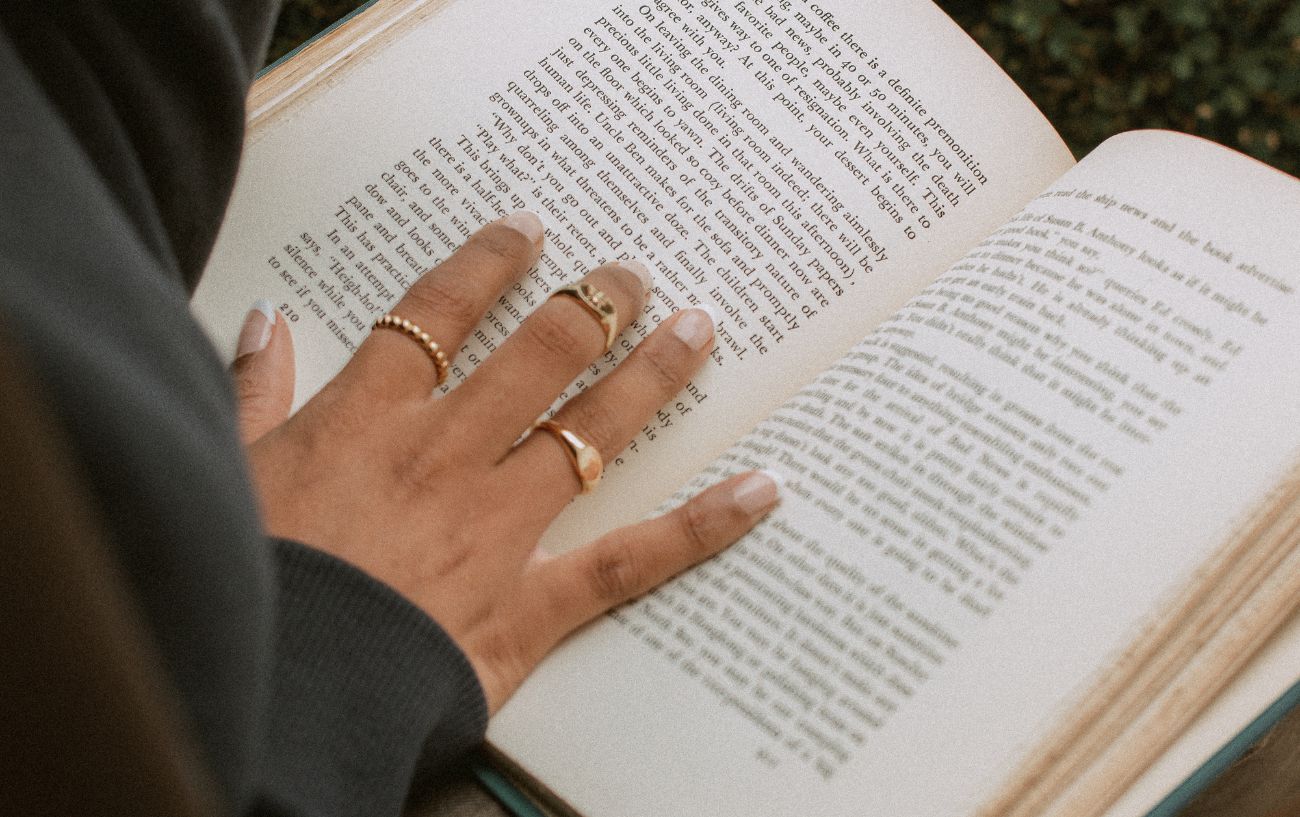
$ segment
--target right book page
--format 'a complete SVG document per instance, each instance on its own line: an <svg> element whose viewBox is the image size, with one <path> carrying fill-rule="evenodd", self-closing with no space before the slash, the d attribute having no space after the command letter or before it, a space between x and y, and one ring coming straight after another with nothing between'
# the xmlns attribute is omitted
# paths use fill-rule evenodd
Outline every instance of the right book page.
<svg viewBox="0 0 1300 817"><path fill-rule="evenodd" d="M1115 669L1148 661L1133 648L1163 627L1161 613L1187 600L1238 533L1278 496L1300 454L1300 314L1295 297L1300 183L1207 142L1168 133L1138 132L1107 141L698 477L682 495L741 468L771 466L786 476L785 501L769 520L721 556L589 628L560 649L494 721L488 737L506 756L583 814L975 814L1089 702Z"/></svg>

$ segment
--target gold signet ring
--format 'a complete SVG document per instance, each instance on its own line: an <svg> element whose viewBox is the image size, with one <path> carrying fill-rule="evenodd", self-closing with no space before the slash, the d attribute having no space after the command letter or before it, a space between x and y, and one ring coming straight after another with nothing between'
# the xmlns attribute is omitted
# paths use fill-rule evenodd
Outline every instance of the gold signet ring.
<svg viewBox="0 0 1300 817"><path fill-rule="evenodd" d="M604 293L589 283L580 282L561 287L552 292L549 297L565 296L573 298L581 304L600 322L606 333L605 349L606 353L611 349L617 334L617 309Z"/></svg>
<svg viewBox="0 0 1300 817"><path fill-rule="evenodd" d="M554 436L564 447L581 485L581 494L589 493L596 487L603 473L603 460L598 450L576 434L552 421L538 422L535 428L545 430Z"/></svg>
<svg viewBox="0 0 1300 817"><path fill-rule="evenodd" d="M436 370L436 384L441 387L447 378L449 367L449 361L438 343L426 332L410 321L390 313L378 318L373 325L372 329L391 329L399 332L409 337L418 343L434 363Z"/></svg>

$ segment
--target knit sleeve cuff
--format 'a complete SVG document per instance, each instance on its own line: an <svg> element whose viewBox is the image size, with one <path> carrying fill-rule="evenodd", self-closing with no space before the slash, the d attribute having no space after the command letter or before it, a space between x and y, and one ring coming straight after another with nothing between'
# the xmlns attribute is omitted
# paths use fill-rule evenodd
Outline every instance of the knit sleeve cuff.
<svg viewBox="0 0 1300 817"><path fill-rule="evenodd" d="M266 767L274 778L271 787L293 814L398 814L414 773L445 764L481 742L487 725L486 703L476 675L461 650L433 620L391 588L341 560L292 541L275 542L279 586L277 646Z"/></svg>

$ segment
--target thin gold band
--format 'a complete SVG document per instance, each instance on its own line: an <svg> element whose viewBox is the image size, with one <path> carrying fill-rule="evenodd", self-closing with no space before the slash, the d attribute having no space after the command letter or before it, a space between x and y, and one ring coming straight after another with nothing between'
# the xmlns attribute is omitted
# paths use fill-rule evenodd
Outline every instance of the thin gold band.
<svg viewBox="0 0 1300 817"><path fill-rule="evenodd" d="M568 456L581 485L581 494L590 493L598 484L603 473L603 460L598 450L576 434L552 421L548 420L537 423L535 428L547 431L560 441Z"/></svg>
<svg viewBox="0 0 1300 817"><path fill-rule="evenodd" d="M560 296L572 297L591 313L600 323L606 334L605 345L606 353L611 349L618 331L617 326L617 309L603 292L586 281L561 287L552 292L548 299Z"/></svg>
<svg viewBox="0 0 1300 817"><path fill-rule="evenodd" d="M447 378L449 367L449 361L439 344L417 325L392 313L382 316L374 322L372 329L392 329L402 333L414 340L423 348L435 365L437 386L441 386Z"/></svg>

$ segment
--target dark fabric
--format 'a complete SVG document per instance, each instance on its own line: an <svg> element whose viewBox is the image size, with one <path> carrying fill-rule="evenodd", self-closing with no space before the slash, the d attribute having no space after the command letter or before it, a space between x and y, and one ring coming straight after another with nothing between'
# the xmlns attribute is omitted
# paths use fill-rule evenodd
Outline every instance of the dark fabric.
<svg viewBox="0 0 1300 817"><path fill-rule="evenodd" d="M0 572L0 644L5 645L0 667L0 722L5 745L0 752L0 814L34 817L158 815L207 817L220 811L157 654L109 552L77 467L27 373L21 371L6 337L0 337L0 523L6 550L5 567Z"/></svg>
<svg viewBox="0 0 1300 817"><path fill-rule="evenodd" d="M457 755L475 746L484 726L484 704L478 686L464 683L474 673L461 652L436 624L396 592L349 565L294 542L277 543L281 609L268 761L271 794L287 814L335 814L339 804L350 804L347 814L396 814L408 793L404 786L375 787L375 780L412 780L423 747L425 761Z"/></svg>
<svg viewBox="0 0 1300 817"><path fill-rule="evenodd" d="M89 489L89 503L154 640L218 791L237 811L270 801L330 813L377 814L369 800L307 802L284 792L318 787L316 776L350 769L330 752L375 753L397 764L386 769L365 768L366 780L338 782L337 793L386 803L403 788L415 759L408 731L435 735L432 763L441 761L482 735L485 719L478 683L442 633L416 610L390 604L387 589L342 570L298 575L292 563L277 571L274 550L262 534L237 437L229 379L186 304L210 249L230 191L242 132L243 97L274 14L271 6L246 0L196 2L17 2L0 3L0 320L28 365ZM313 667L339 684L305 684L285 676L304 665L277 652L286 645L327 645L310 631L316 622L285 608L276 622L277 585L291 578L320 587L291 593L339 616L356 615L355 632L385 633L383 654L337 648ZM323 718L341 733L335 742L292 740L274 732ZM411 697L350 696L349 684L377 684ZM403 678L438 679L419 694ZM294 758L270 757L271 750L301 752Z"/></svg>
<svg viewBox="0 0 1300 817"><path fill-rule="evenodd" d="M277 5L265 0L235 0L195 2L127 0L123 2L7 0L0 9L10 48L31 71L26 80L59 117L60 140L74 143L146 249L192 292L215 238L232 185L243 131L243 98L264 53Z"/></svg>
<svg viewBox="0 0 1300 817"><path fill-rule="evenodd" d="M512 813L490 796L484 786L480 785L470 769L458 766L421 788L421 796L408 807L405 817L511 817Z"/></svg>

